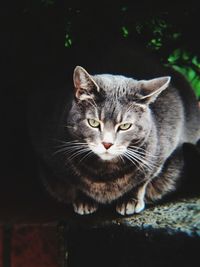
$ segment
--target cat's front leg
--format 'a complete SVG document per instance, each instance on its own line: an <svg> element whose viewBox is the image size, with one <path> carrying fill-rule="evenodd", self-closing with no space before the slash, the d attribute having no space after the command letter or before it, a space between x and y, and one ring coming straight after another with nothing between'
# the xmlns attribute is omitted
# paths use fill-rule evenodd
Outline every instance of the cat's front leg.
<svg viewBox="0 0 200 267"><path fill-rule="evenodd" d="M74 212L80 215L86 215L91 214L97 211L98 207L98 203L97 203L91 199L86 197L86 196L81 195L73 202L73 206Z"/></svg>
<svg viewBox="0 0 200 267"><path fill-rule="evenodd" d="M135 193L130 194L117 202L116 209L116 211L120 214L124 216L127 215L131 215L135 213L140 213L145 207L144 196L145 198L146 187L148 183L147 182L142 185L143 186L138 187L138 188Z"/></svg>

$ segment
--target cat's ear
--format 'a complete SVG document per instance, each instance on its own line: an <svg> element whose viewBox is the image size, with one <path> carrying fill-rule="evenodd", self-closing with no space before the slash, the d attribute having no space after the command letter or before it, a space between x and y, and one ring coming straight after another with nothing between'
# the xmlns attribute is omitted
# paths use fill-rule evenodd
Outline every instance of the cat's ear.
<svg viewBox="0 0 200 267"><path fill-rule="evenodd" d="M82 100L84 100L94 98L95 94L95 93L99 92L99 88L95 81L93 79L83 67L77 66L74 70L73 79L75 91L75 95L77 99Z"/></svg>
<svg viewBox="0 0 200 267"><path fill-rule="evenodd" d="M163 77L156 78L149 80L145 80L139 81L140 87L139 85L140 91L141 96L140 100L148 104L154 102L161 92L167 88L169 86L171 78L170 76L167 76Z"/></svg>

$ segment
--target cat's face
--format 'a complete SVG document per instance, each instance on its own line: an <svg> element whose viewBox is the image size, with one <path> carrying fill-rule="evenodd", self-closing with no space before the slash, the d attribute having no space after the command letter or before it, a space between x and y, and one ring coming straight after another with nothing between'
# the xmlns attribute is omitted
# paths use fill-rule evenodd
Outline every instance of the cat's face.
<svg viewBox="0 0 200 267"><path fill-rule="evenodd" d="M111 75L102 75L90 76L85 70L80 67L76 67L74 74L74 82L76 90L76 99L69 115L69 121L71 134L78 140L84 141L86 144L88 149L94 153L103 160L108 161L121 159L122 161L124 156L131 157L128 147L140 145L144 140L148 138L152 125L152 121L148 104L157 96L150 89L144 86L145 81L139 81L121 76ZM159 79L157 87L161 88L163 84L168 83L169 77ZM148 98L144 90L148 91ZM155 84L155 83L155 79L150 82ZM163 83L160 79L163 79Z"/></svg>
<svg viewBox="0 0 200 267"><path fill-rule="evenodd" d="M97 107L92 106L88 106L85 111L85 114L82 123L82 127L79 129L83 129L82 134L88 145L91 150L103 160L111 160L119 157L127 152L127 148L131 143L135 144L143 141L148 134L150 126L150 122L147 109L139 105L123 104L116 100L108 98L100 104L100 102Z"/></svg>

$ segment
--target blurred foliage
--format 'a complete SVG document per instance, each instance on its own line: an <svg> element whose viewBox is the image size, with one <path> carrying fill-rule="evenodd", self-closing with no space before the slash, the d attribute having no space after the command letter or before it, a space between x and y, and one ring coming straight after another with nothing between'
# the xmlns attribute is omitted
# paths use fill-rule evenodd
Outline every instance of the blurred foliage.
<svg viewBox="0 0 200 267"><path fill-rule="evenodd" d="M128 29L124 26L121 27L123 37L126 37L124 38L128 37L129 33Z"/></svg>
<svg viewBox="0 0 200 267"><path fill-rule="evenodd" d="M67 47L68 48L72 46L72 40L68 32L65 36L65 45L64 43L65 47Z"/></svg>
<svg viewBox="0 0 200 267"><path fill-rule="evenodd" d="M23 0L16 4L16 11L22 10L20 18L25 18L19 27L27 27L27 33L30 29L35 29L31 34L32 45L36 47L35 51L42 51L42 55L46 54L54 56L56 61L58 57L58 48L63 47L66 54L70 55L70 48L80 45L85 42L90 38L96 39L101 38L110 42L125 38L131 42L139 40L160 59L162 64L172 67L183 74L189 81L197 94L200 98L200 54L199 50L200 42L195 38L197 37L196 28L199 22L198 17L199 14L197 8L189 3L178 5L168 2L165 8L165 2L161 3L161 7L155 6L149 1L140 0L139 2L129 3L132 1L120 1L122 4L116 2L114 5L99 5L97 9L95 2L87 7L84 2L75 7L74 1L38 0ZM60 58L64 58L62 48L59 51ZM36 38L32 37L34 32Z"/></svg>
<svg viewBox="0 0 200 267"><path fill-rule="evenodd" d="M197 96L200 96L200 59L196 56L188 52L181 49L176 49L168 58L168 64L165 65L171 66L176 70L183 74L188 80L191 84L194 89Z"/></svg>
<svg viewBox="0 0 200 267"><path fill-rule="evenodd" d="M150 34L150 38L147 42L147 46L152 50L156 51L161 50L170 43L174 43L176 48L176 41L178 47L170 53L167 57L163 58L161 52L161 58L163 65L170 66L185 76L190 83L194 90L197 96L200 97L200 58L195 55L182 47L180 48L179 38L181 37L182 33L176 31L171 24L162 19L158 18L155 18L150 21L145 22L143 25L136 26L136 31L140 34L147 29Z"/></svg>
<svg viewBox="0 0 200 267"><path fill-rule="evenodd" d="M133 10L127 5L126 6L122 6L112 14L115 27L119 27L118 32L120 38L131 38L133 35L140 39L146 46L149 49L156 53L159 57L163 65L171 66L186 77L194 89L196 94L200 97L200 59L194 54L190 52L185 48L183 46L182 40L183 34L183 30L175 26L176 24L170 21L167 11L162 13L158 16L146 16L142 17L140 16L133 18L132 14ZM73 30L73 21L80 18L80 13L84 13L84 9L69 8L66 22L65 47L70 48L73 44L73 38L76 39L75 33Z"/></svg>

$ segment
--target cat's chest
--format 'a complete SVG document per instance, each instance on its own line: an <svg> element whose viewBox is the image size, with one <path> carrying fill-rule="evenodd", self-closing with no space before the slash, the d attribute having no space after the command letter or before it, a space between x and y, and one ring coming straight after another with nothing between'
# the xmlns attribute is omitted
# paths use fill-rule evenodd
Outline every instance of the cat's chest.
<svg viewBox="0 0 200 267"><path fill-rule="evenodd" d="M135 184L135 182L132 174L127 174L112 181L108 181L100 182L92 181L92 179L87 177L83 177L81 178L81 182L79 188L82 191L87 195L92 198L99 202L104 204L106 203L110 203L114 200L117 199L133 188Z"/></svg>

